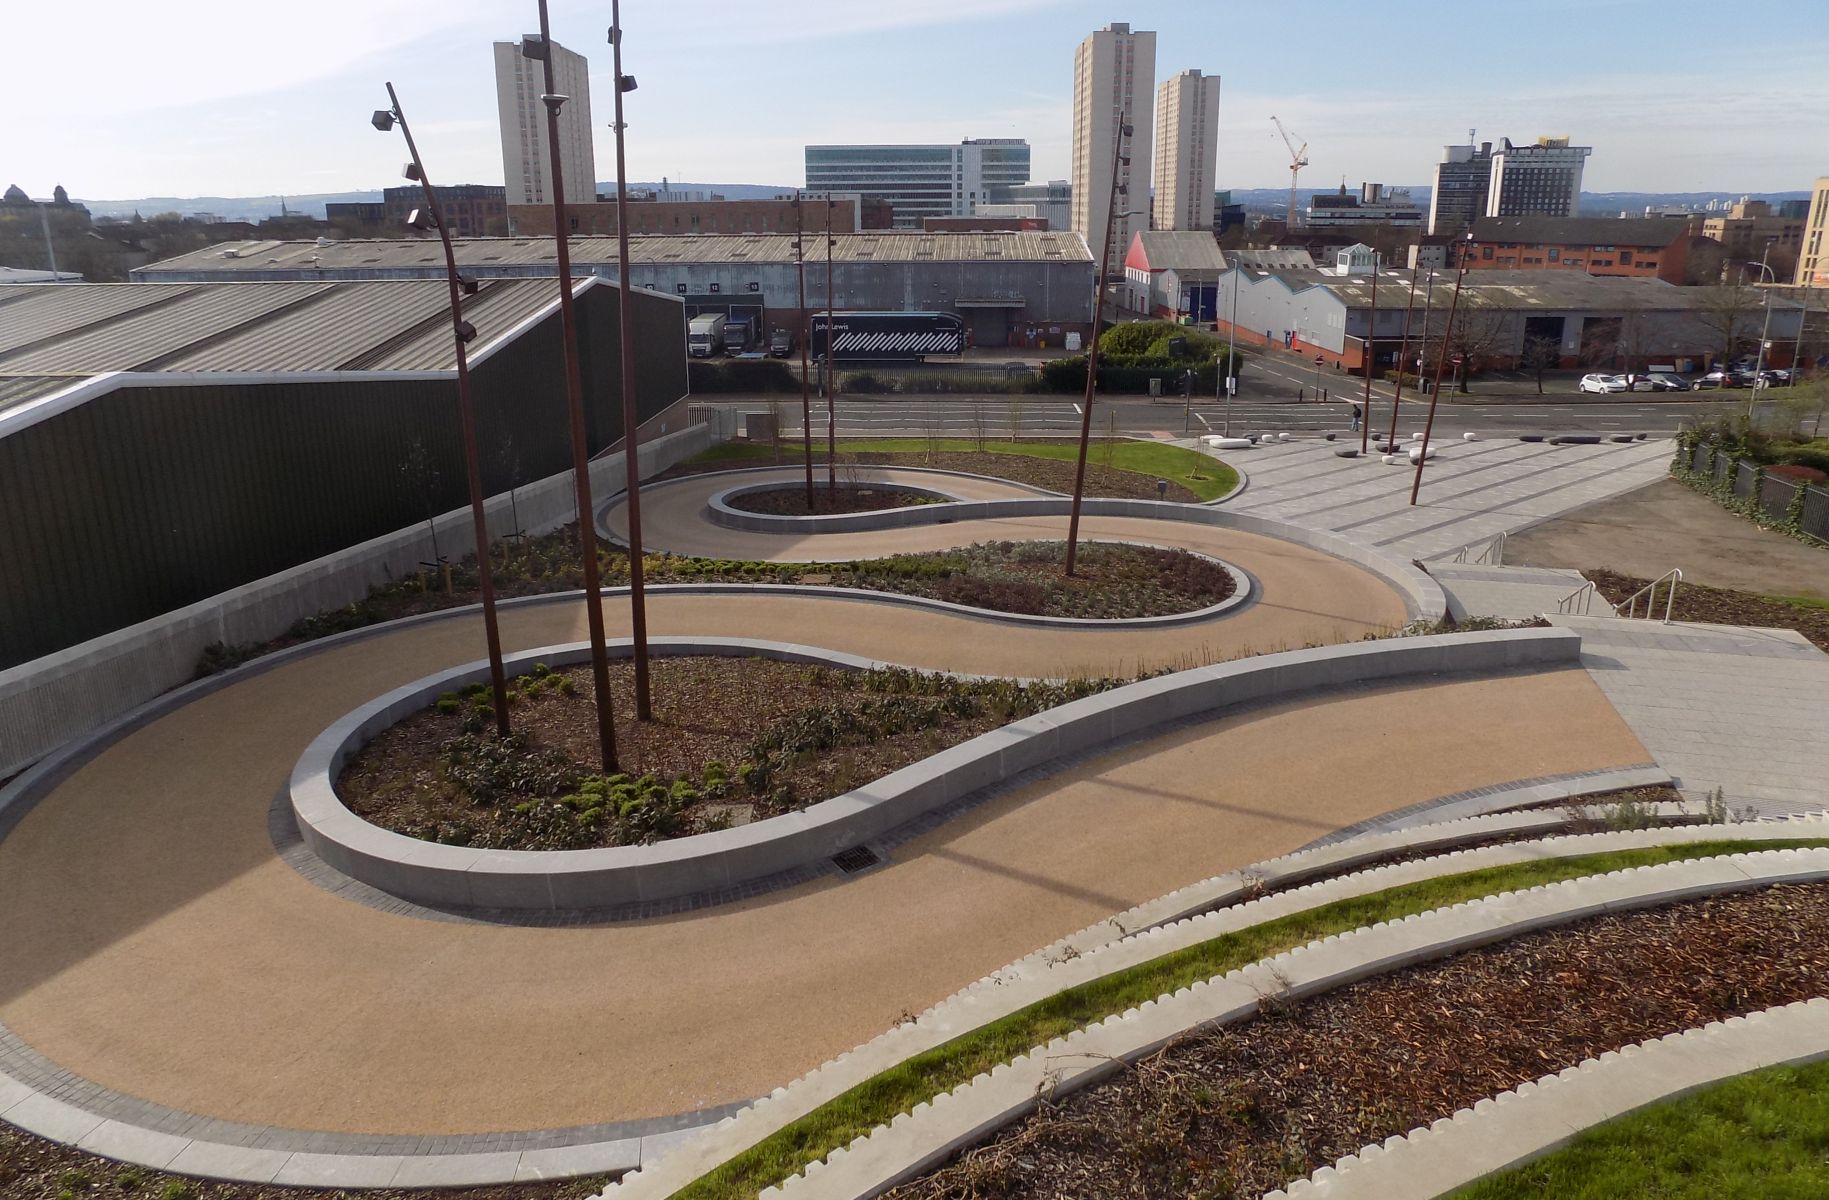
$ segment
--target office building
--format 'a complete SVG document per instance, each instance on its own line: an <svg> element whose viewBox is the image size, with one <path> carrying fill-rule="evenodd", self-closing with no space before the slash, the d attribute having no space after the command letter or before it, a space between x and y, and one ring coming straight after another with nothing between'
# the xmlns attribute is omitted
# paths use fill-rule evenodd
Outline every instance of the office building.
<svg viewBox="0 0 1829 1200"><path fill-rule="evenodd" d="M538 52L538 36L530 35L518 43L498 42L494 44L497 97L507 204L551 204L553 197L548 145L547 110L539 98L546 92L543 61L523 55L529 43ZM595 163L587 59L553 42L550 47L556 92L567 97L558 117L563 191L568 200L591 203L595 198Z"/></svg>
<svg viewBox="0 0 1829 1200"><path fill-rule="evenodd" d="M1795 282L1800 286L1813 287L1829 287L1829 175L1815 180L1805 222Z"/></svg>
<svg viewBox="0 0 1829 1200"><path fill-rule="evenodd" d="M1066 180L1054 180L1047 182L992 188L990 202L981 201L974 206L974 214L995 217L1031 217L1047 220L1049 229L1064 230L1071 228L1071 183Z"/></svg>
<svg viewBox="0 0 1829 1200"><path fill-rule="evenodd" d="M1486 142L1476 146L1472 144L1445 146L1443 156L1436 170L1428 221L1428 231L1430 235L1453 236L1465 231L1476 218L1486 214L1488 193L1491 177L1492 143Z"/></svg>
<svg viewBox="0 0 1829 1200"><path fill-rule="evenodd" d="M1156 136L1153 183L1152 225L1155 230L1210 230L1213 225L1213 208L1216 172L1217 128L1221 83L1219 76L1203 76L1199 70L1186 70L1164 81L1156 95Z"/></svg>
<svg viewBox="0 0 1829 1200"><path fill-rule="evenodd" d="M1071 228L1084 234L1095 261L1106 253L1111 272L1118 272L1134 233L1146 225L1137 213L1147 213L1146 164L1152 148L1153 101L1156 33L1132 30L1127 23L1113 23L1083 39L1075 53ZM1120 158L1116 158L1121 123L1133 129ZM1117 199L1113 205L1113 161L1117 161Z"/></svg>
<svg viewBox="0 0 1829 1200"><path fill-rule="evenodd" d="M1744 199L1730 207L1726 212L1706 217L1701 224L1701 234L1721 243L1727 260L1751 262L1766 261L1781 266L1775 277L1781 279L1791 274L1791 265L1799 256L1808 217L1792 218L1774 213L1766 201Z"/></svg>
<svg viewBox="0 0 1829 1200"><path fill-rule="evenodd" d="M1323 229L1375 224L1388 225L1409 229L1421 229L1424 218L1423 209L1411 203L1409 189L1387 189L1380 183L1363 183L1359 193L1349 193L1343 182L1336 194L1315 194L1304 213L1303 226L1310 229Z"/></svg>
<svg viewBox="0 0 1829 1200"><path fill-rule="evenodd" d="M1031 150L1025 139L968 139L956 144L905 145L822 145L805 147L806 188L810 191L852 193L891 204L893 228L919 229L925 216L971 216L978 201L989 199L994 190L1025 184L1029 181Z"/></svg>
<svg viewBox="0 0 1829 1200"><path fill-rule="evenodd" d="M1483 217L1473 223L1466 262L1470 269L1580 271L1590 275L1657 278L1676 285L1687 282L1689 253L1693 240L1685 219L1665 217L1617 219L1613 218Z"/></svg>
<svg viewBox="0 0 1829 1200"><path fill-rule="evenodd" d="M1494 217L1527 216L1573 217L1579 212L1580 192L1585 159L1593 152L1590 147L1572 146L1568 137L1539 137L1534 145L1518 146L1506 138L1491 156L1491 172L1485 215Z"/></svg>

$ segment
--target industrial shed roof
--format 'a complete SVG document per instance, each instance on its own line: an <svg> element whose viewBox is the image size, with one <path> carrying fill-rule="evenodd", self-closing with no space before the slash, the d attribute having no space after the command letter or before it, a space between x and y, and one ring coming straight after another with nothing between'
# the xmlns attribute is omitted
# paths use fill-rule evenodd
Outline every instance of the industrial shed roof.
<svg viewBox="0 0 1829 1200"><path fill-rule="evenodd" d="M1151 270L1202 271L1224 271L1228 265L1212 232L1201 230L1179 230L1175 231L1139 231L1133 237Z"/></svg>
<svg viewBox="0 0 1829 1200"><path fill-rule="evenodd" d="M397 281L168 284L151 283L0 287L0 410L42 391L13 381L58 377L66 384L87 376L114 371L169 372L448 371L456 367L444 280ZM465 304L466 316L481 332L473 354L557 300L550 280L490 280Z"/></svg>
<svg viewBox="0 0 1829 1200"><path fill-rule="evenodd" d="M1464 306L1506 309L1538 309L1551 312L1692 311L1720 304L1724 288L1678 286L1655 278L1603 277L1571 271L1511 271L1483 270L1469 273L1464 281L1461 302ZM1320 286L1340 297L1351 309L1370 306L1372 286L1370 275L1341 276L1318 270L1282 270L1254 275L1273 275L1294 292ZM1379 273L1378 300L1380 308L1404 306L1413 275L1408 271L1389 270ZM1435 273L1434 302L1439 308L1444 294L1453 284L1453 271L1439 271ZM1416 287L1416 304L1424 304L1428 277L1426 271ZM1774 307L1798 305L1774 293ZM1754 307L1764 304L1763 291L1744 303Z"/></svg>
<svg viewBox="0 0 1829 1200"><path fill-rule="evenodd" d="M340 241L263 241L222 243L137 269L140 277L195 271L352 270L427 267L443 263L438 241L427 239L398 240L371 239ZM909 232L885 230L836 235L832 258L847 263L927 261L1073 261L1092 262L1082 235L1067 231L981 232ZM632 235L631 262L643 264L755 262L788 263L796 261L791 234ZM464 266L528 264L541 265L556 262L556 239L542 237L454 238L457 261ZM581 271L620 262L615 236L581 236L570 239L572 262ZM807 240L808 260L824 260L825 248L811 231Z"/></svg>

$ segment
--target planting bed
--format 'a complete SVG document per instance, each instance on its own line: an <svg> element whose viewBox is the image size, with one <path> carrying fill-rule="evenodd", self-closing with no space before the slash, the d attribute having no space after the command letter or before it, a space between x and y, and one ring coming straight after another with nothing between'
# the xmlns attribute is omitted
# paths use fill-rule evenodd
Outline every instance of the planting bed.
<svg viewBox="0 0 1829 1200"><path fill-rule="evenodd" d="M1819 648L1829 652L1829 602L1790 601L1753 592L1706 586L1685 581L1677 589L1671 619L1679 621L1791 629L1801 634ZM1611 603L1620 603L1651 582L1603 569L1582 572ZM1665 589L1659 587L1655 611L1662 617Z"/></svg>
<svg viewBox="0 0 1829 1200"><path fill-rule="evenodd" d="M877 511L936 503L941 501L931 494L888 487L873 487L862 485L841 485L830 492L817 480L812 495L813 503L809 509L805 485L739 492L726 498L725 503L740 511L777 516L827 515Z"/></svg>
<svg viewBox="0 0 1829 1200"><path fill-rule="evenodd" d="M347 808L373 824L423 840L483 848L557 850L649 843L790 812L837 795L1018 718L1111 687L1118 681L1019 684L1003 680L969 681L897 669L859 672L756 658L693 657L652 660L654 720L634 721L632 662L613 661L610 673L623 775L598 775L594 693L589 666L544 670L511 681L510 700L515 733L508 741L496 738L486 688L446 694L433 707L386 729L349 761L336 785Z"/></svg>
<svg viewBox="0 0 1829 1200"><path fill-rule="evenodd" d="M1100 1085L1043 1108L955 1162L890 1193L901 1200L1003 1196L1017 1197L1187 1195L1252 1198L1374 1143L1611 1049L1759 1009L1829 993L1829 884L1777 887L1599 919L1518 939L1366 982L1300 1004L1271 1001L1252 1022L1187 1037Z"/></svg>

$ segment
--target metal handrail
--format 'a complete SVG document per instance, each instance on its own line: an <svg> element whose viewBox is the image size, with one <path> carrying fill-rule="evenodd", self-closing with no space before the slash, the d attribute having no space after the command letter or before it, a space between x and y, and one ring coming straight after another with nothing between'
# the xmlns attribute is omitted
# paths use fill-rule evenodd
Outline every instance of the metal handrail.
<svg viewBox="0 0 1829 1200"><path fill-rule="evenodd" d="M1558 613L1564 615L1586 615L1590 612L1592 599L1596 592L1596 586L1592 581L1588 581L1558 602ZM1581 606L1578 612L1575 606L1578 601Z"/></svg>
<svg viewBox="0 0 1829 1200"><path fill-rule="evenodd" d="M1683 575L1680 569L1675 568L1643 587L1623 601L1613 606L1615 613L1630 619L1637 617L1637 601L1642 596L1647 597L1645 619L1650 620L1654 611L1657 587L1666 582L1670 584L1666 598L1666 611L1662 623L1669 625L1671 621L1677 585L1682 581Z"/></svg>
<svg viewBox="0 0 1829 1200"><path fill-rule="evenodd" d="M1507 532L1502 531L1497 537L1487 542L1483 550L1471 560L1474 565L1481 564L1499 566L1503 565L1503 555L1507 537ZM1469 562L1468 555L1475 543L1470 543L1461 547L1457 550L1453 561L1458 564L1465 564Z"/></svg>

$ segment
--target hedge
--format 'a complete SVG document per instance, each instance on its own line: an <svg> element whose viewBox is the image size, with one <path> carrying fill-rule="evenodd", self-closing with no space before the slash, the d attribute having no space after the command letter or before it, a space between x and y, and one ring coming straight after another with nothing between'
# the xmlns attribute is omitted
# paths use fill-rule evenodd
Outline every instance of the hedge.
<svg viewBox="0 0 1829 1200"><path fill-rule="evenodd" d="M1193 391L1196 396L1216 395L1222 366L1227 357L1223 348L1211 361L1199 362L1189 359L1104 353L1102 343L1098 385L1100 391L1110 394L1148 394L1151 379L1160 379L1163 395L1181 395L1183 374L1191 369L1194 373ZM1059 393L1084 392L1086 384L1086 357L1082 355L1048 361L1042 368L1043 384L1047 390Z"/></svg>
<svg viewBox="0 0 1829 1200"><path fill-rule="evenodd" d="M692 393L799 393L800 381L784 362L770 359L688 359L689 386Z"/></svg>

